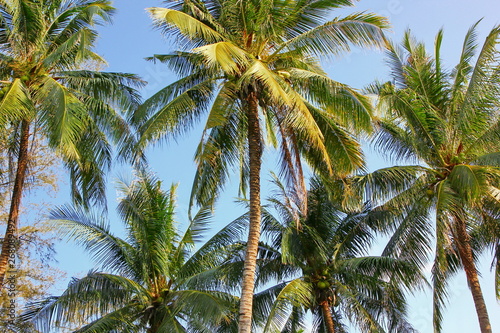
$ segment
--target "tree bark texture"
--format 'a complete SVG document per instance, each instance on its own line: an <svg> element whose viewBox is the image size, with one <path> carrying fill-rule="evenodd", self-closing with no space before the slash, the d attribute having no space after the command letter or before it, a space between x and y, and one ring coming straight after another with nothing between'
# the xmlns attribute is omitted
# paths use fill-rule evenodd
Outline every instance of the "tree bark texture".
<svg viewBox="0 0 500 333"><path fill-rule="evenodd" d="M479 322L481 333L491 333L492 331L490 322L486 306L480 284L479 282L478 273L474 263L472 249L469 241L470 237L466 229L466 224L461 220L457 218L456 227L457 246L462 264L464 268L469 287L471 291L473 298Z"/></svg>
<svg viewBox="0 0 500 333"><path fill-rule="evenodd" d="M23 120L21 126L21 134L17 162L17 166L11 200L11 204L8 218L6 231L0 256L0 286L4 286L5 278L7 270L13 265L15 265L16 256L16 252L18 245L18 220L21 202L28 165L28 154L30 125L28 121Z"/></svg>
<svg viewBox="0 0 500 333"><path fill-rule="evenodd" d="M255 275L261 227L260 179L262 148L262 142L259 121L257 98L254 92L250 92L246 99L247 103L248 135L249 162L250 172L249 180L250 200L250 225L244 265L242 286L240 302L238 333L251 333L253 297L255 281Z"/></svg>
<svg viewBox="0 0 500 333"><path fill-rule="evenodd" d="M328 301L323 301L322 303L321 301L321 306L323 318L325 324L326 330L327 328L328 333L335 333L335 327L331 312L330 305Z"/></svg>

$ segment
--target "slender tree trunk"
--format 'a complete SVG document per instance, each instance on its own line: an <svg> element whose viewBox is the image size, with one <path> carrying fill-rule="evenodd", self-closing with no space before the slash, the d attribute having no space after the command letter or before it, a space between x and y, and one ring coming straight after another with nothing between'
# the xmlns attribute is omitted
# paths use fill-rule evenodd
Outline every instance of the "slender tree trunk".
<svg viewBox="0 0 500 333"><path fill-rule="evenodd" d="M321 305L322 313L325 325L327 329L328 333L335 333L335 327L329 303L328 301L324 301L319 305Z"/></svg>
<svg viewBox="0 0 500 333"><path fill-rule="evenodd" d="M255 275L261 224L260 185L260 176L262 147L257 100L255 92L250 92L247 98L248 138L249 143L250 183L250 225L243 274L242 288L240 301L239 320L239 333L251 333L252 315L253 297L255 281Z"/></svg>
<svg viewBox="0 0 500 333"><path fill-rule="evenodd" d="M478 277L478 273L473 260L472 250L469 241L470 237L467 232L465 223L461 220L457 218L456 225L457 239L458 241L457 246L462 264L463 264L467 279L473 298L480 326L481 333L491 333L492 331L490 322L485 302L483 296Z"/></svg>
<svg viewBox="0 0 500 333"><path fill-rule="evenodd" d="M27 171L28 161L29 133L29 122L23 119L21 126L21 133L17 163L17 167L11 200L11 204L8 218L7 227L0 256L0 286L4 285L5 276L7 271L14 262L9 263L9 259L15 259L15 256L18 244L18 219L22 195Z"/></svg>

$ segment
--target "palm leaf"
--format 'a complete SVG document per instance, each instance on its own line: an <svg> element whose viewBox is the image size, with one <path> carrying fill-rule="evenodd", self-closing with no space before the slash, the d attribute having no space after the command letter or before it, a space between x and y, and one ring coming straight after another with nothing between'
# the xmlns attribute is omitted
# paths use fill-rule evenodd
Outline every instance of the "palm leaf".
<svg viewBox="0 0 500 333"><path fill-rule="evenodd" d="M165 8L153 7L147 9L152 17L155 25L167 32L172 30L173 26L184 36L192 40L202 39L209 42L216 42L225 40L221 34L202 22L191 16L182 12Z"/></svg>

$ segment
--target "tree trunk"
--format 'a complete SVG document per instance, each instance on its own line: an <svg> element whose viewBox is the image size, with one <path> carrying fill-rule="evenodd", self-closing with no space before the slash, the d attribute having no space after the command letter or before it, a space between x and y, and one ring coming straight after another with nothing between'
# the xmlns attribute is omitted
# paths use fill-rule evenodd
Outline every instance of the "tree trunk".
<svg viewBox="0 0 500 333"><path fill-rule="evenodd" d="M147 331L147 333L157 333L160 327L160 322L157 320L153 322L150 322L150 326Z"/></svg>
<svg viewBox="0 0 500 333"><path fill-rule="evenodd" d="M3 287L6 273L9 268L14 268L17 248L18 244L18 219L22 195L23 195L24 182L26 177L28 162L29 132L29 122L23 119L21 126L21 133L17 163L17 168L15 177L7 226L0 256L0 285Z"/></svg>
<svg viewBox="0 0 500 333"><path fill-rule="evenodd" d="M328 301L324 301L319 305L321 305L322 313L325 325L328 332L329 333L335 333L335 327L331 312L330 305Z"/></svg>
<svg viewBox="0 0 500 333"><path fill-rule="evenodd" d="M478 277L478 275L473 258L472 250L469 241L470 237L467 232L465 223L461 220L457 218L456 225L457 246L462 264L463 264L467 279L473 298L480 326L481 333L491 333L492 331L490 322L485 302L483 296Z"/></svg>
<svg viewBox="0 0 500 333"><path fill-rule="evenodd" d="M253 298L256 266L260 234L261 215L260 194L260 176L262 148L258 111L257 98L254 92L250 92L246 99L248 104L247 105L249 157L250 169L249 185L250 195L250 225L243 274L242 288L240 301L238 333L251 333Z"/></svg>

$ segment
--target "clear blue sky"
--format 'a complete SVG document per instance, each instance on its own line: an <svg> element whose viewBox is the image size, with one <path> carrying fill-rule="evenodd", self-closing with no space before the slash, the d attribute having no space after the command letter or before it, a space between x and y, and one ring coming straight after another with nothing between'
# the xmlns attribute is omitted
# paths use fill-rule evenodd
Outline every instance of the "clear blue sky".
<svg viewBox="0 0 500 333"><path fill-rule="evenodd" d="M480 0L474 1L456 0L365 0L359 2L356 7L336 14L340 15L358 11L371 11L389 17L393 27L388 36L396 41L400 41L404 31L408 28L431 49L434 37L440 28L445 28L442 56L448 68L454 66L459 56L463 38L468 28L479 19L483 18L479 28L481 41L493 26L500 23L500 0ZM156 54L168 53L174 49L151 27L151 22L145 11L146 7L161 6L161 1L116 0L114 5L118 10L113 25L100 28L101 36L97 50L109 63L107 70L135 73L140 75L150 83L143 93L147 97L176 78L162 66L146 62L143 58ZM179 219L181 223L186 220L186 211L192 179L194 175L193 155L201 133L199 129L195 129L177 142L166 143L149 150L152 171L156 171L166 187L173 182L180 183L178 194ZM382 52L354 50L351 54L347 54L337 60L325 62L324 66L332 78L360 89L376 79L388 79L388 71ZM460 276L450 284L450 304L445 315L443 332L479 332L478 324L471 297L464 277ZM81 250L70 245L59 246L60 268L68 272L67 282L72 275L82 275L92 267ZM421 333L432 332L431 291L413 297L410 320ZM494 331L500 331L500 305L495 301L493 276L489 272L490 257L486 257L481 268L484 277L481 281ZM236 194L235 180L222 197L214 221L214 230L227 223L241 212L233 202ZM367 150L370 170L381 167L388 164ZM116 196L112 183L113 178L125 171L117 171L111 174L108 197L112 211ZM68 196L67 189L62 186L58 201L63 202ZM272 155L267 155L267 165L271 167L276 163ZM120 234L120 225L114 222L113 228ZM264 174L264 182L269 178Z"/></svg>

